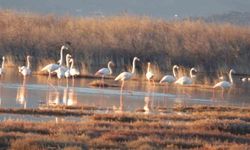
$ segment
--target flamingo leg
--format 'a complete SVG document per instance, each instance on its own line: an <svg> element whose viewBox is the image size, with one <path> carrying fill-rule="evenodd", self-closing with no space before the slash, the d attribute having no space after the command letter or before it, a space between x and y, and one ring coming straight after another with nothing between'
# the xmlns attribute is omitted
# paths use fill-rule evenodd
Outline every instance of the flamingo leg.
<svg viewBox="0 0 250 150"><path fill-rule="evenodd" d="M72 77L72 84L73 88L75 84L75 80L73 75Z"/></svg>
<svg viewBox="0 0 250 150"><path fill-rule="evenodd" d="M102 77L102 86L104 89L104 74Z"/></svg>
<svg viewBox="0 0 250 150"><path fill-rule="evenodd" d="M213 87L213 91L212 100L215 100L215 89Z"/></svg>
<svg viewBox="0 0 250 150"><path fill-rule="evenodd" d="M123 111L123 93L124 83L124 79L122 82L120 94L120 105L119 110Z"/></svg>
<svg viewBox="0 0 250 150"><path fill-rule="evenodd" d="M168 85L167 84L164 86L164 106L167 106L167 96L165 94L167 93L168 89Z"/></svg>
<svg viewBox="0 0 250 150"><path fill-rule="evenodd" d="M223 101L224 99L224 89L222 89L222 94L221 97Z"/></svg>
<svg viewBox="0 0 250 150"><path fill-rule="evenodd" d="M66 86L68 87L68 77L66 77L66 83L67 85Z"/></svg>

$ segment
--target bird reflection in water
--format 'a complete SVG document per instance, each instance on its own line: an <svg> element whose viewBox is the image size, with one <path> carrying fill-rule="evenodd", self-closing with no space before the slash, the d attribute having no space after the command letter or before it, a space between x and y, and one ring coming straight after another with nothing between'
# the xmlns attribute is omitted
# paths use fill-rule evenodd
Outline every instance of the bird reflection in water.
<svg viewBox="0 0 250 150"><path fill-rule="evenodd" d="M145 114L149 114L152 113L152 98L151 100L149 96L145 96L144 99L144 104L145 104L143 108Z"/></svg>
<svg viewBox="0 0 250 150"><path fill-rule="evenodd" d="M77 101L77 96L74 90L74 87L70 87L69 89L68 85L65 89L64 87L63 100L63 104L67 106L72 106L76 105L78 100Z"/></svg>
<svg viewBox="0 0 250 150"><path fill-rule="evenodd" d="M26 108L27 106L27 91L26 82L26 78L24 78L23 81L22 85L18 88L17 92L16 101L17 103L23 106L23 108Z"/></svg>
<svg viewBox="0 0 250 150"><path fill-rule="evenodd" d="M74 87L75 86L69 87L67 86L63 88L63 92L60 92L60 90L52 88L54 90L48 90L47 98L46 100L48 105L62 105L69 106L76 105L78 100L77 95L75 92Z"/></svg>
<svg viewBox="0 0 250 150"><path fill-rule="evenodd" d="M124 102L123 98L124 99L123 95L123 91L121 88L120 94L120 98L119 103L120 101L119 106L120 107L116 107L114 104L113 109L115 113L120 113L124 112L124 104L123 100Z"/></svg>

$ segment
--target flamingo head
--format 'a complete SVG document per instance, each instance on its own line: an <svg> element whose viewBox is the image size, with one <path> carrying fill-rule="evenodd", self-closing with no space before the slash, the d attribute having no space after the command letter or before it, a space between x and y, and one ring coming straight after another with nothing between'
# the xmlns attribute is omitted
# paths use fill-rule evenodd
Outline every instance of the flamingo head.
<svg viewBox="0 0 250 150"><path fill-rule="evenodd" d="M107 63L113 66L114 66L116 65L112 62L114 61L110 61Z"/></svg>
<svg viewBox="0 0 250 150"><path fill-rule="evenodd" d="M67 48L64 44L61 48L61 50L65 49L68 50L68 46Z"/></svg>
<svg viewBox="0 0 250 150"><path fill-rule="evenodd" d="M191 78L195 78L197 76L193 74L193 72L197 73L198 72L197 69L193 68L191 68L190 73Z"/></svg>
<svg viewBox="0 0 250 150"><path fill-rule="evenodd" d="M194 72L198 72L197 69L193 68L191 68L191 71Z"/></svg>
<svg viewBox="0 0 250 150"><path fill-rule="evenodd" d="M72 57L69 53L68 55L67 53L66 58L68 58L68 59Z"/></svg>
<svg viewBox="0 0 250 150"><path fill-rule="evenodd" d="M178 65L174 65L173 68L178 69L179 69L179 66Z"/></svg>
<svg viewBox="0 0 250 150"><path fill-rule="evenodd" d="M134 57L134 60L140 61L141 60L137 57Z"/></svg>
<svg viewBox="0 0 250 150"><path fill-rule="evenodd" d="M27 59L33 58L29 55L28 54Z"/></svg>
<svg viewBox="0 0 250 150"><path fill-rule="evenodd" d="M231 69L230 71L231 73L235 73L237 72L233 69Z"/></svg>
<svg viewBox="0 0 250 150"><path fill-rule="evenodd" d="M73 62L73 58L70 58L69 61L71 64Z"/></svg>

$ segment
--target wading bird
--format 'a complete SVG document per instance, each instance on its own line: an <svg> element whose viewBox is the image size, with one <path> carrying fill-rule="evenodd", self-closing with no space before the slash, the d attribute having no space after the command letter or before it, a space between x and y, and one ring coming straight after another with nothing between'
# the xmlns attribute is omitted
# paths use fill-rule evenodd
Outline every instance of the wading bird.
<svg viewBox="0 0 250 150"><path fill-rule="evenodd" d="M42 69L41 71L47 71L49 74L49 79L51 77L51 73L56 70L61 66L62 66L63 62L63 50L66 49L67 51L68 48L67 47L63 45L61 48L60 55L60 57L59 64L49 64L43 68Z"/></svg>
<svg viewBox="0 0 250 150"><path fill-rule="evenodd" d="M60 79L64 77L65 77L65 73L68 72L66 71L71 69L67 68L66 69L62 66L59 67L59 68L54 71L55 72L56 72L58 79ZM69 55L68 53L66 56L66 62L69 62L69 60L71 57L70 53ZM69 67L69 64L67 63L68 66L66 67Z"/></svg>
<svg viewBox="0 0 250 150"><path fill-rule="evenodd" d="M113 72L112 71L111 65L113 65L115 64L111 61L109 61L108 64L108 68L102 68L98 70L95 74L95 76L96 76L100 75L102 78L101 82L102 80L102 86L104 86L104 77L110 75L112 75Z"/></svg>
<svg viewBox="0 0 250 150"><path fill-rule="evenodd" d="M4 69L5 61L5 57L3 55L2 60L2 65L0 69L0 76L4 74L5 68Z"/></svg>
<svg viewBox="0 0 250 150"><path fill-rule="evenodd" d="M172 71L173 71L173 75L166 75L161 79L159 83L166 83L170 84L174 82L175 81L176 81L177 76L176 75L176 71L179 67L176 65L174 65Z"/></svg>
<svg viewBox="0 0 250 150"><path fill-rule="evenodd" d="M221 81L217 83L213 86L213 96L214 98L215 88L220 87L222 90L222 99L224 99L224 90L227 89L231 88L233 86L233 82L232 73L236 73L235 72L232 68L229 72L228 77L229 75L229 80L231 81Z"/></svg>
<svg viewBox="0 0 250 150"><path fill-rule="evenodd" d="M18 67L20 73L25 77L29 75L31 75L30 62L30 60L31 56L27 56L26 60L27 58L27 62L26 66Z"/></svg>
<svg viewBox="0 0 250 150"><path fill-rule="evenodd" d="M175 84L184 85L188 85L193 83L193 80L192 79L196 76L192 73L194 72L198 72L197 71L195 68L191 68L190 73L190 77L184 76L180 77L176 82L175 80Z"/></svg>
<svg viewBox="0 0 250 150"><path fill-rule="evenodd" d="M133 61L133 65L132 72L123 72L118 75L115 79L115 81L119 81L118 80L122 81L121 90L121 94L124 86L124 82L127 80L131 79L135 73L135 65L136 61L140 61L140 59L136 57L134 57Z"/></svg>
<svg viewBox="0 0 250 150"><path fill-rule="evenodd" d="M153 81L154 76L153 72L152 72L150 67L151 63L149 62L148 61L147 74L146 72L146 77L149 82L152 80L154 84L154 79Z"/></svg>
<svg viewBox="0 0 250 150"><path fill-rule="evenodd" d="M69 62L71 63L70 70L70 77L71 75L74 79L74 76L76 76L80 75L80 71L74 67L74 60L72 57Z"/></svg>

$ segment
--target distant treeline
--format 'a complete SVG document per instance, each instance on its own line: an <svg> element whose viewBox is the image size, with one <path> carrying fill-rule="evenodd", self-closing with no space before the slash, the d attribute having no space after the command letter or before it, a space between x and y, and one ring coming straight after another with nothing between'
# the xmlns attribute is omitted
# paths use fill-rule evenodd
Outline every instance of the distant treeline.
<svg viewBox="0 0 250 150"><path fill-rule="evenodd" d="M142 70L141 66L145 67L146 62L150 61L162 71L163 73L171 69L172 65L177 64L186 67L197 67L200 71L211 72L221 70L227 70L232 67L238 72L245 73L250 73L250 28L237 26L228 24L210 24L200 21L192 21L188 20L182 21L173 21L157 20L146 17L125 16L127 15L113 17L79 18L67 16L61 17L50 15L45 16L27 13L21 14L9 11L0 11L0 55L11 56L13 61L17 63L23 63L26 55L33 55L33 64L41 65L46 64L48 60L56 62L59 58L59 51L62 44L66 43L70 44L70 50L64 52L72 54L79 66L84 66L88 68L97 67L101 67L109 61L107 60L113 60L119 70L131 64L133 57L138 56L141 60L141 64L137 66Z"/></svg>

